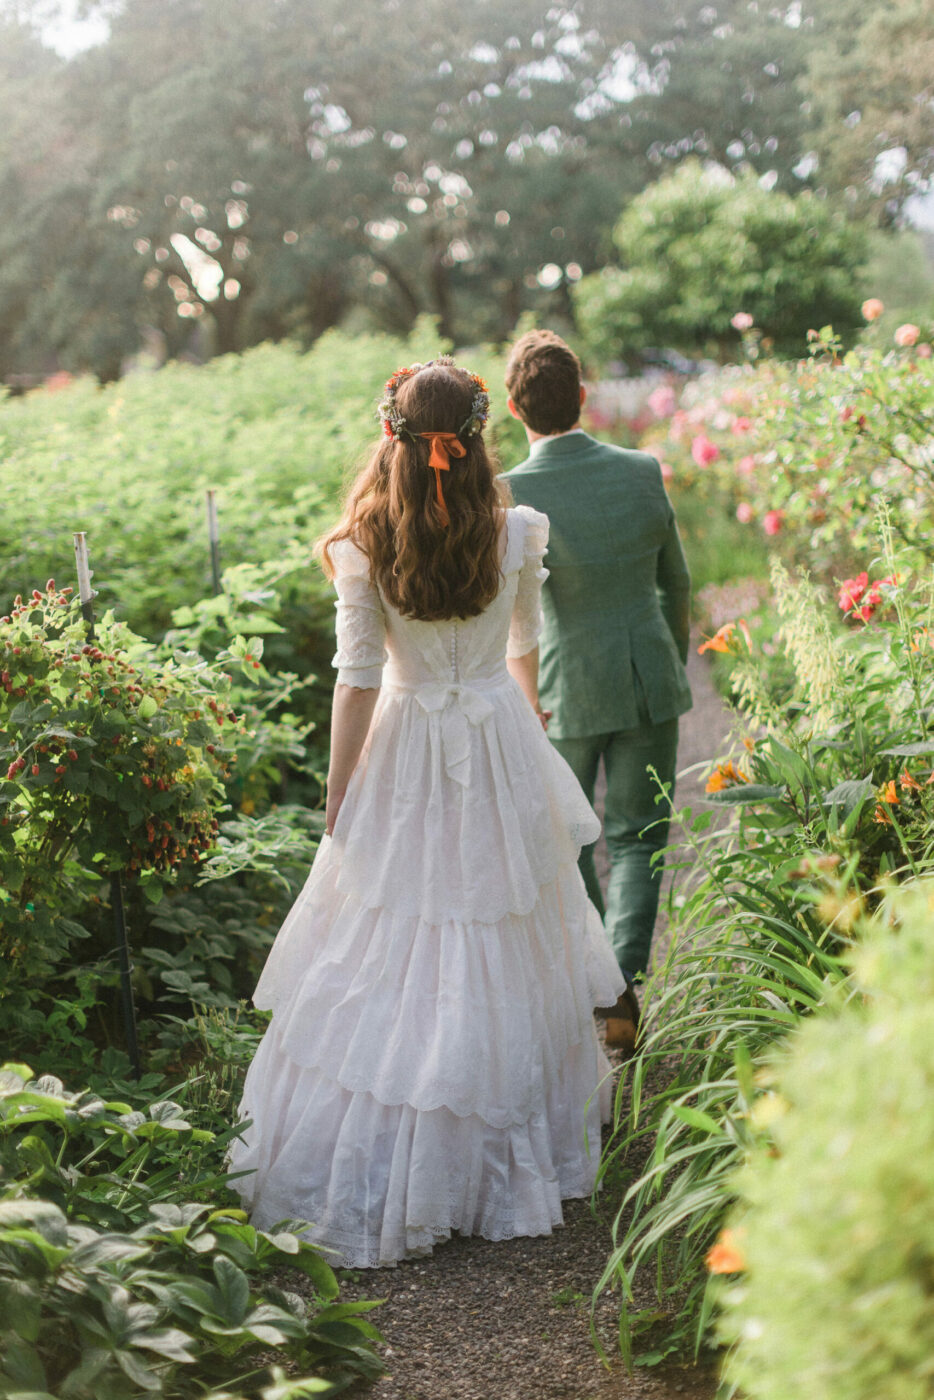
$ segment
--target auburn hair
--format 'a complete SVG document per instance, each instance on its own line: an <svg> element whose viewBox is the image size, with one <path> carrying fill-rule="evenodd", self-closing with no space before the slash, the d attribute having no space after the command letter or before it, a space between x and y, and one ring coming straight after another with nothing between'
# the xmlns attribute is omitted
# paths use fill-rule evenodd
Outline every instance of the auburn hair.
<svg viewBox="0 0 934 1400"><path fill-rule="evenodd" d="M497 475L498 467L487 451L482 434L462 432L469 420L477 386L467 372L455 366L436 362L417 371L397 387L396 405L406 424L400 437L379 442L348 494L340 521L315 546L327 577L335 575L329 550L340 540L351 539L369 559L371 577L389 603L404 616L429 621L477 616L492 602L500 588L499 539L503 513L510 503L509 490ZM456 432L467 453L463 458L451 457L451 469L443 474L443 493L450 523L445 526L438 503L435 471L429 468L430 442L416 435L425 432Z"/></svg>

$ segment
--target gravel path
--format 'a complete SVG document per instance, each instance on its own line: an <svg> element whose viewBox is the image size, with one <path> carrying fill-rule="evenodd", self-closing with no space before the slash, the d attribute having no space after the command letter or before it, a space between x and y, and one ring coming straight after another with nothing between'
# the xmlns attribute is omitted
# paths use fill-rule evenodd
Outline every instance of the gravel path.
<svg viewBox="0 0 934 1400"><path fill-rule="evenodd" d="M616 1182L601 1194L595 1214L588 1200L566 1203L564 1228L547 1237L492 1243L480 1239L455 1237L426 1259L408 1261L393 1269L362 1271L348 1276L341 1292L344 1299L384 1297L386 1301L373 1318L386 1339L386 1375L360 1393L370 1400L677 1400L712 1400L717 1384L709 1371L669 1366L638 1369L630 1376L617 1360L607 1369L598 1358L589 1333L590 1292L603 1269L610 1248L609 1225L620 1184ZM683 721L679 765L682 771L717 754L729 723L705 665L692 645L689 669L696 705ZM611 1358L618 1313L616 1294L603 1294L594 1323ZM700 774L679 780L678 803L689 803L699 788ZM635 1300L639 1307L653 1307L651 1279L644 1278ZM655 942L658 953L665 947L666 932L661 918ZM627 1181L640 1164L629 1160L624 1171Z"/></svg>

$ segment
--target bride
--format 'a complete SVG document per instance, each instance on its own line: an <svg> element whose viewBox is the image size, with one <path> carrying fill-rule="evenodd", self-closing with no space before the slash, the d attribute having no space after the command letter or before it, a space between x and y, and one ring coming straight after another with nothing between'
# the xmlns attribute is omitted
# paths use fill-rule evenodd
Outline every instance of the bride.
<svg viewBox="0 0 934 1400"><path fill-rule="evenodd" d="M490 404L482 381L445 357L395 372L380 407L385 436L351 491L343 517L322 543L323 566L337 587L337 656L325 835L302 893L277 937L253 999L274 1016L247 1075L240 1116L249 1121L230 1158L237 1188L258 1227L300 1217L309 1238L336 1251L348 1266L378 1266L427 1251L454 1231L497 1239L548 1233L562 1221L561 1199L590 1194L597 1170L601 1116L609 1111L608 1065L596 1039L592 1010L615 1003L624 983L576 865L580 847L596 839L600 827L570 770L545 737L537 692L540 592L549 521L529 507L511 508L482 439Z"/></svg>

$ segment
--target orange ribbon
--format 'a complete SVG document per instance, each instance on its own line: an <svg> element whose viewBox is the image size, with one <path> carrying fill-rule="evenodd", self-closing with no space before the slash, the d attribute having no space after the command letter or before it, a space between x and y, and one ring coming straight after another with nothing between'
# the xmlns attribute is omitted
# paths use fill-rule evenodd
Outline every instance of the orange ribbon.
<svg viewBox="0 0 934 1400"><path fill-rule="evenodd" d="M426 432L419 435L430 442L429 468L435 470L438 506L444 526L449 524L449 516L443 494L441 472L450 470L450 457L463 458L467 455L466 450L455 432Z"/></svg>

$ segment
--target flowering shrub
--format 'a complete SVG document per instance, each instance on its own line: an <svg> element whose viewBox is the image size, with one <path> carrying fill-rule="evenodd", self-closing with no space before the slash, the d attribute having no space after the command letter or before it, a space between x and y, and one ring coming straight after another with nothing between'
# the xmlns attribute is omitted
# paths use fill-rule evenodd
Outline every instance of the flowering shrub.
<svg viewBox="0 0 934 1400"><path fill-rule="evenodd" d="M742 1267L742 1238L720 1234L733 1197L735 1168L754 1147L770 1103L760 1099L758 1075L777 1041L820 1007L846 973L840 958L890 885L922 877L934 868L934 673L929 642L934 632L934 592L926 573L910 569L905 550L896 561L890 536L883 540L883 577L869 619L862 617L870 578L848 580L844 621L825 590L805 578L794 581L776 559L772 579L783 667L778 674L751 629L739 621L726 621L701 647L730 668L741 734L740 757L723 757L711 767L707 785L710 807L734 811L735 822L713 824L710 812L674 814L693 859L680 861L694 873L680 884L681 908L674 909L671 951L648 985L632 1106L605 1161L643 1133L655 1135L649 1166L630 1186L620 1205L619 1233L601 1284L619 1276L629 1296L636 1271L654 1266L662 1309L671 1304L668 1345L699 1344L707 1333L714 1298L708 1280ZM627 1349L642 1319L625 1306L620 1335ZM656 1073L663 1086L654 1093L643 1092ZM797 1393L790 1385L761 1395Z"/></svg>
<svg viewBox="0 0 934 1400"><path fill-rule="evenodd" d="M855 625L847 632L834 626L826 596L805 578L794 583L778 562L773 566L773 587L781 625L775 639L794 670L792 690L774 694L768 660L759 656L746 626L728 623L701 647L728 654L734 661L732 681L748 726L764 735L746 739L748 773L738 771L732 762L715 765L706 788L717 800L739 805L745 841L756 841L779 824L787 854L819 848L854 862L854 873L868 891L885 871L915 871L934 854L934 668L930 665L934 599L926 586L906 570L895 571L871 587L864 573L840 587L839 604Z"/></svg>
<svg viewBox="0 0 934 1400"><path fill-rule="evenodd" d="M659 422L646 432L642 443L672 467L672 491L703 492L710 502L722 501L727 513L794 562L805 564L829 580L841 576L854 551L874 548L878 505L887 503L900 539L924 555L934 554L934 358L918 326L906 323L895 332L894 346L866 345L844 354L829 327L812 337L809 359L795 364L760 359L756 332L746 332L750 363L705 376L683 388L676 408L658 400Z"/></svg>
<svg viewBox="0 0 934 1400"><path fill-rule="evenodd" d="M197 657L157 658L149 646L107 614L91 641L76 602L50 582L46 590L16 601L12 613L0 621L0 953L5 972L1 1021L6 1024L38 991L42 977L58 966L73 941L88 935L73 919L108 872L118 872L141 886L148 900L156 902L181 867L196 868L214 844L232 753L229 740L241 724L227 701L231 677Z"/></svg>

